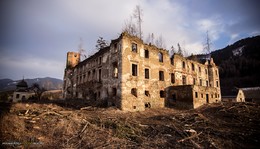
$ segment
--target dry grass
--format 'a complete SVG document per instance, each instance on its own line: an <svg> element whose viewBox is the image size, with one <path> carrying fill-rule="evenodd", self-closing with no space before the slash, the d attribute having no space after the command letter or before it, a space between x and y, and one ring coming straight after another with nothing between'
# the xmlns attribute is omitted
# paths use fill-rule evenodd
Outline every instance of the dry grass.
<svg viewBox="0 0 260 149"><path fill-rule="evenodd" d="M259 137L260 132L259 121L260 113L259 106L255 104L243 103L227 103L209 104L201 107L195 110L178 110L167 108L146 109L146 111L140 112L127 112L121 111L113 107L105 108L89 107L81 111L79 107L74 108L63 104L46 103L16 103L11 106L7 114L2 114L0 126L1 132L1 142L26 142L31 141L44 143L44 145L33 145L27 146L23 145L17 146L1 146L4 147L26 147L57 148L201 148L255 148L259 147ZM189 137L185 130L195 130L198 135Z"/></svg>

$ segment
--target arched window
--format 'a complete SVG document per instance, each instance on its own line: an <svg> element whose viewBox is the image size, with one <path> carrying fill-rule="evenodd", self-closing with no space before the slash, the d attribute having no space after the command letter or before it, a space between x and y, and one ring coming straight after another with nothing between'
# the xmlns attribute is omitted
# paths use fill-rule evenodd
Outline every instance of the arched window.
<svg viewBox="0 0 260 149"><path fill-rule="evenodd" d="M163 62L163 55L160 51L159 54L159 62Z"/></svg>
<svg viewBox="0 0 260 149"><path fill-rule="evenodd" d="M185 62L183 62L183 68L185 68Z"/></svg>

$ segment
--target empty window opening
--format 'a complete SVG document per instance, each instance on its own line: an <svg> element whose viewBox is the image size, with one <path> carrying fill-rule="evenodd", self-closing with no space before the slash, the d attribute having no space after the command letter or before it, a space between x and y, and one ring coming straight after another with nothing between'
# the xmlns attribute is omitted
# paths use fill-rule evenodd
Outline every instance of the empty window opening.
<svg viewBox="0 0 260 149"><path fill-rule="evenodd" d="M184 76L182 77L183 85L186 85L186 76Z"/></svg>
<svg viewBox="0 0 260 149"><path fill-rule="evenodd" d="M216 83L217 87L219 87L218 82L217 80Z"/></svg>
<svg viewBox="0 0 260 149"><path fill-rule="evenodd" d="M88 75L88 81L90 81L90 77L91 73L89 70Z"/></svg>
<svg viewBox="0 0 260 149"><path fill-rule="evenodd" d="M82 76L80 76L79 83L80 85L82 82Z"/></svg>
<svg viewBox="0 0 260 149"><path fill-rule="evenodd" d="M206 96L206 103L209 103L209 98L207 93Z"/></svg>
<svg viewBox="0 0 260 149"><path fill-rule="evenodd" d="M215 70L215 74L217 75L217 70Z"/></svg>
<svg viewBox="0 0 260 149"><path fill-rule="evenodd" d="M211 94L211 98L213 98L213 94Z"/></svg>
<svg viewBox="0 0 260 149"><path fill-rule="evenodd" d="M159 71L159 81L164 81L164 71Z"/></svg>
<svg viewBox="0 0 260 149"><path fill-rule="evenodd" d="M114 52L117 52L117 43L115 43L114 46Z"/></svg>
<svg viewBox="0 0 260 149"><path fill-rule="evenodd" d="M97 99L97 93L94 93L94 101L98 100Z"/></svg>
<svg viewBox="0 0 260 149"><path fill-rule="evenodd" d="M118 67L117 62L114 62L113 65L113 77L117 78L118 76Z"/></svg>
<svg viewBox="0 0 260 149"><path fill-rule="evenodd" d="M78 75L76 79L76 84L80 84L78 83L79 79L78 81Z"/></svg>
<svg viewBox="0 0 260 149"><path fill-rule="evenodd" d="M136 109L136 106L133 106L133 109Z"/></svg>
<svg viewBox="0 0 260 149"><path fill-rule="evenodd" d="M206 79L206 86L208 86L208 81Z"/></svg>
<svg viewBox="0 0 260 149"><path fill-rule="evenodd" d="M196 85L196 80L197 79L193 78L193 85Z"/></svg>
<svg viewBox="0 0 260 149"><path fill-rule="evenodd" d="M145 103L145 108L151 108L151 106L149 102Z"/></svg>
<svg viewBox="0 0 260 149"><path fill-rule="evenodd" d="M114 98L117 94L117 89L116 88L112 88L112 95Z"/></svg>
<svg viewBox="0 0 260 149"><path fill-rule="evenodd" d="M145 93L146 96L149 97L150 97L150 95L149 91L146 90Z"/></svg>
<svg viewBox="0 0 260 149"><path fill-rule="evenodd" d="M83 78L83 82L87 81L86 80L86 75L84 73Z"/></svg>
<svg viewBox="0 0 260 149"><path fill-rule="evenodd" d="M132 88L131 90L131 94L135 96L136 98L137 96L137 89L136 88Z"/></svg>
<svg viewBox="0 0 260 149"><path fill-rule="evenodd" d="M136 53L137 53L137 44L133 43L132 44L132 51Z"/></svg>
<svg viewBox="0 0 260 149"><path fill-rule="evenodd" d="M195 92L195 98L198 98L198 94L199 93Z"/></svg>
<svg viewBox="0 0 260 149"><path fill-rule="evenodd" d="M166 94L165 96L165 91L161 90L160 93L160 98L165 98Z"/></svg>
<svg viewBox="0 0 260 149"><path fill-rule="evenodd" d="M20 96L20 94L16 94L16 98L19 98Z"/></svg>
<svg viewBox="0 0 260 149"><path fill-rule="evenodd" d="M99 83L101 80L101 69L99 69Z"/></svg>
<svg viewBox="0 0 260 149"><path fill-rule="evenodd" d="M218 93L218 97L219 99L219 95Z"/></svg>
<svg viewBox="0 0 260 149"><path fill-rule="evenodd" d="M100 98L100 92L98 92L98 98Z"/></svg>
<svg viewBox="0 0 260 149"><path fill-rule="evenodd" d="M95 80L95 70L93 70L93 74L92 77L93 79L91 80Z"/></svg>
<svg viewBox="0 0 260 149"><path fill-rule="evenodd" d="M183 62L183 68L185 68L185 62Z"/></svg>
<svg viewBox="0 0 260 149"><path fill-rule="evenodd" d="M163 55L160 51L159 54L159 62L163 62Z"/></svg>
<svg viewBox="0 0 260 149"><path fill-rule="evenodd" d="M215 98L217 98L217 93L215 93Z"/></svg>
<svg viewBox="0 0 260 149"><path fill-rule="evenodd" d="M172 98L173 102L176 102L176 95L174 94L172 94Z"/></svg>
<svg viewBox="0 0 260 149"><path fill-rule="evenodd" d="M171 73L171 83L174 84L175 82L175 77L174 73Z"/></svg>
<svg viewBox="0 0 260 149"><path fill-rule="evenodd" d="M149 69L145 69L145 79L149 79Z"/></svg>
<svg viewBox="0 0 260 149"><path fill-rule="evenodd" d="M132 76L137 76L137 65L133 64L132 65Z"/></svg>
<svg viewBox="0 0 260 149"><path fill-rule="evenodd" d="M194 71L195 70L194 65L192 62L192 71Z"/></svg>
<svg viewBox="0 0 260 149"><path fill-rule="evenodd" d="M203 98L203 94L201 94L201 98Z"/></svg>
<svg viewBox="0 0 260 149"><path fill-rule="evenodd" d="M145 58L149 58L149 51L147 50L145 50Z"/></svg>
<svg viewBox="0 0 260 149"><path fill-rule="evenodd" d="M101 56L100 58L99 56L99 64L101 64L102 60Z"/></svg>
<svg viewBox="0 0 260 149"><path fill-rule="evenodd" d="M199 67L199 72L201 72L201 67Z"/></svg>
<svg viewBox="0 0 260 149"><path fill-rule="evenodd" d="M202 86L202 80L200 78L200 86Z"/></svg>
<svg viewBox="0 0 260 149"><path fill-rule="evenodd" d="M205 69L205 74L207 74L207 69Z"/></svg>
<svg viewBox="0 0 260 149"><path fill-rule="evenodd" d="M170 59L171 63L171 65L174 65L174 60L173 55Z"/></svg>

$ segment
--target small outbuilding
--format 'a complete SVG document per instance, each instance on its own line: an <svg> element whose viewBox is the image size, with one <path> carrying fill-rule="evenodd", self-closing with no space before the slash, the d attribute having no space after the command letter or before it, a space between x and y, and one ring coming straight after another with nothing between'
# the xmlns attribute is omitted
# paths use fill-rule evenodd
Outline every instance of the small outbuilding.
<svg viewBox="0 0 260 149"><path fill-rule="evenodd" d="M28 98L28 93L29 95L28 90L28 86L26 82L24 80L23 78L23 80L19 82L16 86L17 86L17 89L14 91L13 96L13 102L19 102L17 101L27 100Z"/></svg>
<svg viewBox="0 0 260 149"><path fill-rule="evenodd" d="M221 101L239 102L245 102L245 96L243 90L240 89L236 87L221 87Z"/></svg>
<svg viewBox="0 0 260 149"><path fill-rule="evenodd" d="M260 87L252 87L248 88L241 88L243 91L245 95L245 101L248 102L260 103Z"/></svg>

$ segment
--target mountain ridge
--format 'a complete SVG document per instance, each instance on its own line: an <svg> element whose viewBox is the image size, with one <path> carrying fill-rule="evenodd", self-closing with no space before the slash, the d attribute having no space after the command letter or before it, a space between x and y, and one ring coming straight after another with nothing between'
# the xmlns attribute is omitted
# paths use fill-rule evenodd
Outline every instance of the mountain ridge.
<svg viewBox="0 0 260 149"><path fill-rule="evenodd" d="M255 87L260 86L260 77L259 79L260 73L260 37L259 35L257 36L249 37L239 40L232 44L225 47L225 48L217 50L211 52L211 56L216 64L219 68L220 82L221 86L225 86L248 87ZM203 58L207 56L204 54L198 54L200 55L196 55L198 59L205 59Z"/></svg>
<svg viewBox="0 0 260 149"><path fill-rule="evenodd" d="M33 83L37 83L42 87L43 87L48 90L54 90L61 89L63 81L60 79L48 77L43 77L45 78L30 78L24 79L28 86L29 88ZM0 79L0 91L3 92L1 91L15 90L16 88L17 83L21 81L22 80L14 80L7 78L3 79Z"/></svg>

